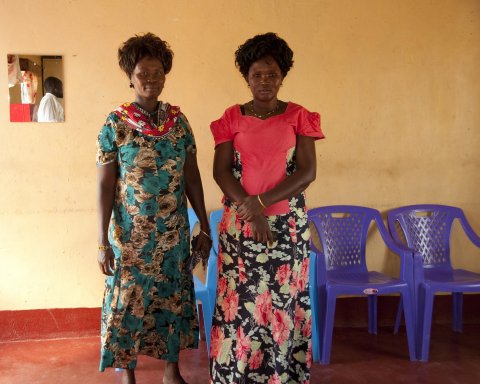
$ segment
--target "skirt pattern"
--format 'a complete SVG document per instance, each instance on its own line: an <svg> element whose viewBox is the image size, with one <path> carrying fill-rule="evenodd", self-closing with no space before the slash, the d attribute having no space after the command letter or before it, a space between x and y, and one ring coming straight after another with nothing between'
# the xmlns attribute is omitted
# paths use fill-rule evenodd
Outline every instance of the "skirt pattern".
<svg viewBox="0 0 480 384"><path fill-rule="evenodd" d="M266 244L253 241L249 224L239 219L234 208L227 201L220 226L218 267L219 273L216 307L212 330L210 356L210 383L232 384L263 383L270 384L293 383L309 383L311 359L311 314L308 279L309 263L309 243L310 235L304 198L302 194L290 199L291 213L267 217L274 239L274 243Z"/></svg>

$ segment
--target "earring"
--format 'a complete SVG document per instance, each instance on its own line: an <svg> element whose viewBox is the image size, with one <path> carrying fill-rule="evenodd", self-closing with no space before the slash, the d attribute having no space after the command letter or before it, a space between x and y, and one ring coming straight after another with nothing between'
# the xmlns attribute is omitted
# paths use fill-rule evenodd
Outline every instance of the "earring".
<svg viewBox="0 0 480 384"><path fill-rule="evenodd" d="M134 87L133 83L130 83L129 87L131 88L135 88Z"/></svg>

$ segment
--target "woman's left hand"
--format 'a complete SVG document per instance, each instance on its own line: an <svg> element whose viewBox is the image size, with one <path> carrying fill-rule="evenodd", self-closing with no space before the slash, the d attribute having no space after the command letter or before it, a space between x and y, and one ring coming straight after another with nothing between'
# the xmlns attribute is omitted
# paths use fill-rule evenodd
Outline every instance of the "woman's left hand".
<svg viewBox="0 0 480 384"><path fill-rule="evenodd" d="M205 268L208 261L209 256L211 247L212 247L212 241L211 237L208 233L201 230L197 236L198 236L198 238L195 246L194 251L199 252L200 252L203 267Z"/></svg>
<svg viewBox="0 0 480 384"><path fill-rule="evenodd" d="M259 200L257 195L251 195L253 196L248 196L241 201L236 202L237 208L237 212L239 219L247 221L251 221L262 214L265 208L261 204Z"/></svg>
<svg viewBox="0 0 480 384"><path fill-rule="evenodd" d="M212 240L210 235L202 230L201 230L198 235L198 239L195 247L194 250L202 252L204 254L209 254L210 250L212 246Z"/></svg>

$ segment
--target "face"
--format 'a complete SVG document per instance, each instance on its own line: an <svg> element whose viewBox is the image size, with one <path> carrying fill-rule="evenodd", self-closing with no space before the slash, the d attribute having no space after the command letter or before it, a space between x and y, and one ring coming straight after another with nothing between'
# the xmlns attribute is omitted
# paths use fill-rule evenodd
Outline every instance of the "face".
<svg viewBox="0 0 480 384"><path fill-rule="evenodd" d="M59 98L63 98L63 83L59 82L55 88L55 93L53 94Z"/></svg>
<svg viewBox="0 0 480 384"><path fill-rule="evenodd" d="M271 101L275 99L282 83L283 79L280 68L275 60L271 56L267 56L252 63L249 69L247 80L249 86L252 93L253 98L258 101L267 102Z"/></svg>
<svg viewBox="0 0 480 384"><path fill-rule="evenodd" d="M165 81L165 75L163 66L160 60L150 57L143 57L136 65L131 76L131 82L135 90L136 98L140 100L157 100L163 89Z"/></svg>

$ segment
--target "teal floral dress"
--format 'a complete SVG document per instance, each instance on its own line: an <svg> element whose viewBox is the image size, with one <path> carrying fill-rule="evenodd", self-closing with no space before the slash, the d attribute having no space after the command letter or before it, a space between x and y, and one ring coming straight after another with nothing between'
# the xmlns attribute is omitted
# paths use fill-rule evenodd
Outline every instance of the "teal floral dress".
<svg viewBox="0 0 480 384"><path fill-rule="evenodd" d="M125 103L109 115L99 134L97 144L97 166L117 161L118 173L113 210L109 230L109 237L115 256L115 268L113 276L107 276L101 319L101 351L100 372L109 367L135 369L138 353L173 362L178 361L179 350L187 348L197 348L199 335L192 276L186 269L190 243L183 167L188 152L195 153L195 143L192 131L186 118L178 108L165 103L160 103L158 115L160 123L156 125L150 124L148 118L132 103Z"/></svg>

